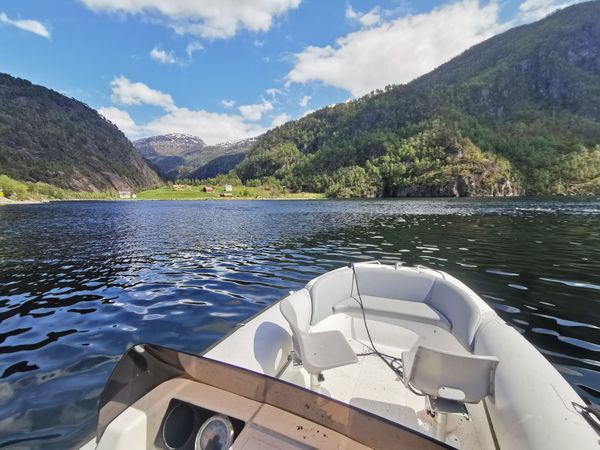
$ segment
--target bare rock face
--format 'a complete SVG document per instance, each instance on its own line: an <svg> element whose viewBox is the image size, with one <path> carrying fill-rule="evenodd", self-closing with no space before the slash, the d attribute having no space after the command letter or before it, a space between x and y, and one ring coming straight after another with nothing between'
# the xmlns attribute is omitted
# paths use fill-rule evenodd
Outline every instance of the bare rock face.
<svg viewBox="0 0 600 450"><path fill-rule="evenodd" d="M458 176L452 189L453 196L458 197L493 197L516 196L520 195L520 191L514 182L507 178L496 182L491 183L484 180L481 175L476 174L472 174L466 177Z"/></svg>
<svg viewBox="0 0 600 450"><path fill-rule="evenodd" d="M394 197L488 197L519 196L521 192L510 179L491 184L481 182L481 178L473 175L467 176L458 176L451 182L445 184L435 185L428 185L416 184L400 186L396 191L392 193Z"/></svg>
<svg viewBox="0 0 600 450"><path fill-rule="evenodd" d="M444 147L444 153L451 158L443 167L445 175L440 174L439 168L433 168L430 174L422 175L417 182L399 186L390 192L385 192L385 195L397 197L461 197L516 196L522 193L520 187L508 169L506 162L492 157L478 149L470 141L465 140L462 144L456 141Z"/></svg>

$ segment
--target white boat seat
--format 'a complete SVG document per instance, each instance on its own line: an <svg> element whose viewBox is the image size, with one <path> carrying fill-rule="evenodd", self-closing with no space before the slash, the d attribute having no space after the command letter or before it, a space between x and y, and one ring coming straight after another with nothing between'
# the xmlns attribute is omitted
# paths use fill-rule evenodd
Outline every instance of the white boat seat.
<svg viewBox="0 0 600 450"><path fill-rule="evenodd" d="M410 352L402 352L403 374L403 381L408 386L409 384L429 396L466 403L477 403L487 396L494 394L495 376L496 368L499 362L498 358L489 356L467 355L433 349L422 346L417 343Z"/></svg>
<svg viewBox="0 0 600 450"><path fill-rule="evenodd" d="M356 363L358 361L356 355L341 332L335 330L312 333L305 333L301 332L300 357L303 366L310 374L318 374L325 370Z"/></svg>
<svg viewBox="0 0 600 450"><path fill-rule="evenodd" d="M430 324L438 326L450 332L453 326L446 317L426 303L415 301L409 301L378 297L366 295L361 295L366 315L376 315ZM349 298L333 306L333 313L354 313L361 314L361 308L357 299L353 298Z"/></svg>
<svg viewBox="0 0 600 450"><path fill-rule="evenodd" d="M304 324L298 322L297 308L302 308L301 302L305 299L299 296L295 297L290 296L280 302L280 311L288 323L292 331L293 348L303 367L312 375L319 375L322 371L359 362L357 357L342 333L336 330L317 332L307 332L308 321Z"/></svg>

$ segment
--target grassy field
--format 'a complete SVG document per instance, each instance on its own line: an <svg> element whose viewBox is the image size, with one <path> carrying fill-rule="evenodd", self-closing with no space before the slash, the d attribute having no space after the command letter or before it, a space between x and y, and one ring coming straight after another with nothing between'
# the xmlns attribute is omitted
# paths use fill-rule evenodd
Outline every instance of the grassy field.
<svg viewBox="0 0 600 450"><path fill-rule="evenodd" d="M177 190L171 186L166 186L137 193L137 199L148 200L176 200L231 199L318 199L325 198L325 194L317 193L289 193L263 186L257 187L248 187L241 185L234 185L230 196L222 197L225 192L224 185L215 185L215 190L211 193L202 192L202 186L179 185ZM108 200L117 199L117 193L108 191L97 193L73 191L56 187L48 184L17 181L5 175L0 175L0 203L29 202L35 202L57 200Z"/></svg>
<svg viewBox="0 0 600 450"><path fill-rule="evenodd" d="M219 186L215 187L215 191L211 193L202 192L202 186L186 186L185 188L176 190L171 187L163 187L151 190L144 191L137 193L137 199L148 200L191 200L214 199L279 199L318 199L325 198L325 195L321 193L288 193L272 190L262 187L233 186L232 197L221 197L221 193L225 193L224 186Z"/></svg>
<svg viewBox="0 0 600 450"><path fill-rule="evenodd" d="M54 200L104 200L117 198L117 193L108 191L104 192L95 192L75 191L61 188L41 182L35 182L19 181L11 178L5 175L0 175L0 203L16 202L40 202Z"/></svg>

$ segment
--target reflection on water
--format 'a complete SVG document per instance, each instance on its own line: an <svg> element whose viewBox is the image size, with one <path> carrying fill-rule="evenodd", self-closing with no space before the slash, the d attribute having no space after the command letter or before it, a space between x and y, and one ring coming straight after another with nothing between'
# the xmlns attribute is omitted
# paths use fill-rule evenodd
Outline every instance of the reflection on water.
<svg viewBox="0 0 600 450"><path fill-rule="evenodd" d="M157 202L82 202L0 207L0 446L63 448L75 446L94 432L97 397L116 360L132 343L149 342L198 353L238 323L315 276L351 261L375 259L420 264L450 272L478 292L501 316L519 330L551 360L581 395L600 403L600 199L561 200L436 200Z"/></svg>

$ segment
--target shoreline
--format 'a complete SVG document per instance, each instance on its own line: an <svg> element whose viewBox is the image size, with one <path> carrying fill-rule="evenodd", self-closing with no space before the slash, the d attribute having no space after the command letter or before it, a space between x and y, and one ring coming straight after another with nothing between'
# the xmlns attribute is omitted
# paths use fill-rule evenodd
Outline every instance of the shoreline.
<svg viewBox="0 0 600 450"><path fill-rule="evenodd" d="M138 199L121 199L117 198L111 199L104 198L98 199L59 199L37 200L18 200L0 201L0 206L19 205L46 204L61 202L129 202L168 201L270 201L278 201L287 200L291 201L312 200L331 200L326 197L275 197L271 198L267 197L251 198L235 197L237 198L182 198L162 199L158 198Z"/></svg>
<svg viewBox="0 0 600 450"><path fill-rule="evenodd" d="M22 200L13 200L4 198L0 198L0 206L46 204L60 202L139 202L158 201L162 202L175 201L184 201L188 202L199 201L300 201L304 200L312 201L317 200L321 201L330 200L388 200L392 199L401 200L450 199L548 199L554 198L559 199L598 199L598 196L564 195L555 195L553 196L494 196L472 197L384 197L372 198L368 197L358 198L331 198L323 196L313 196L301 197L295 196L285 197L209 197L187 198L183 197L179 198L145 198L123 199L117 198L79 199L75 198L67 199Z"/></svg>
<svg viewBox="0 0 600 450"><path fill-rule="evenodd" d="M320 197L314 196L316 197L248 197L250 198L242 197L233 197L197 198L159 198L115 199L119 201L254 201L277 200L291 200L295 201L302 200L331 200L327 197Z"/></svg>
<svg viewBox="0 0 600 450"><path fill-rule="evenodd" d="M0 206L7 205L31 204L39 204L48 203L52 201L53 200L13 200L5 198L0 198Z"/></svg>

